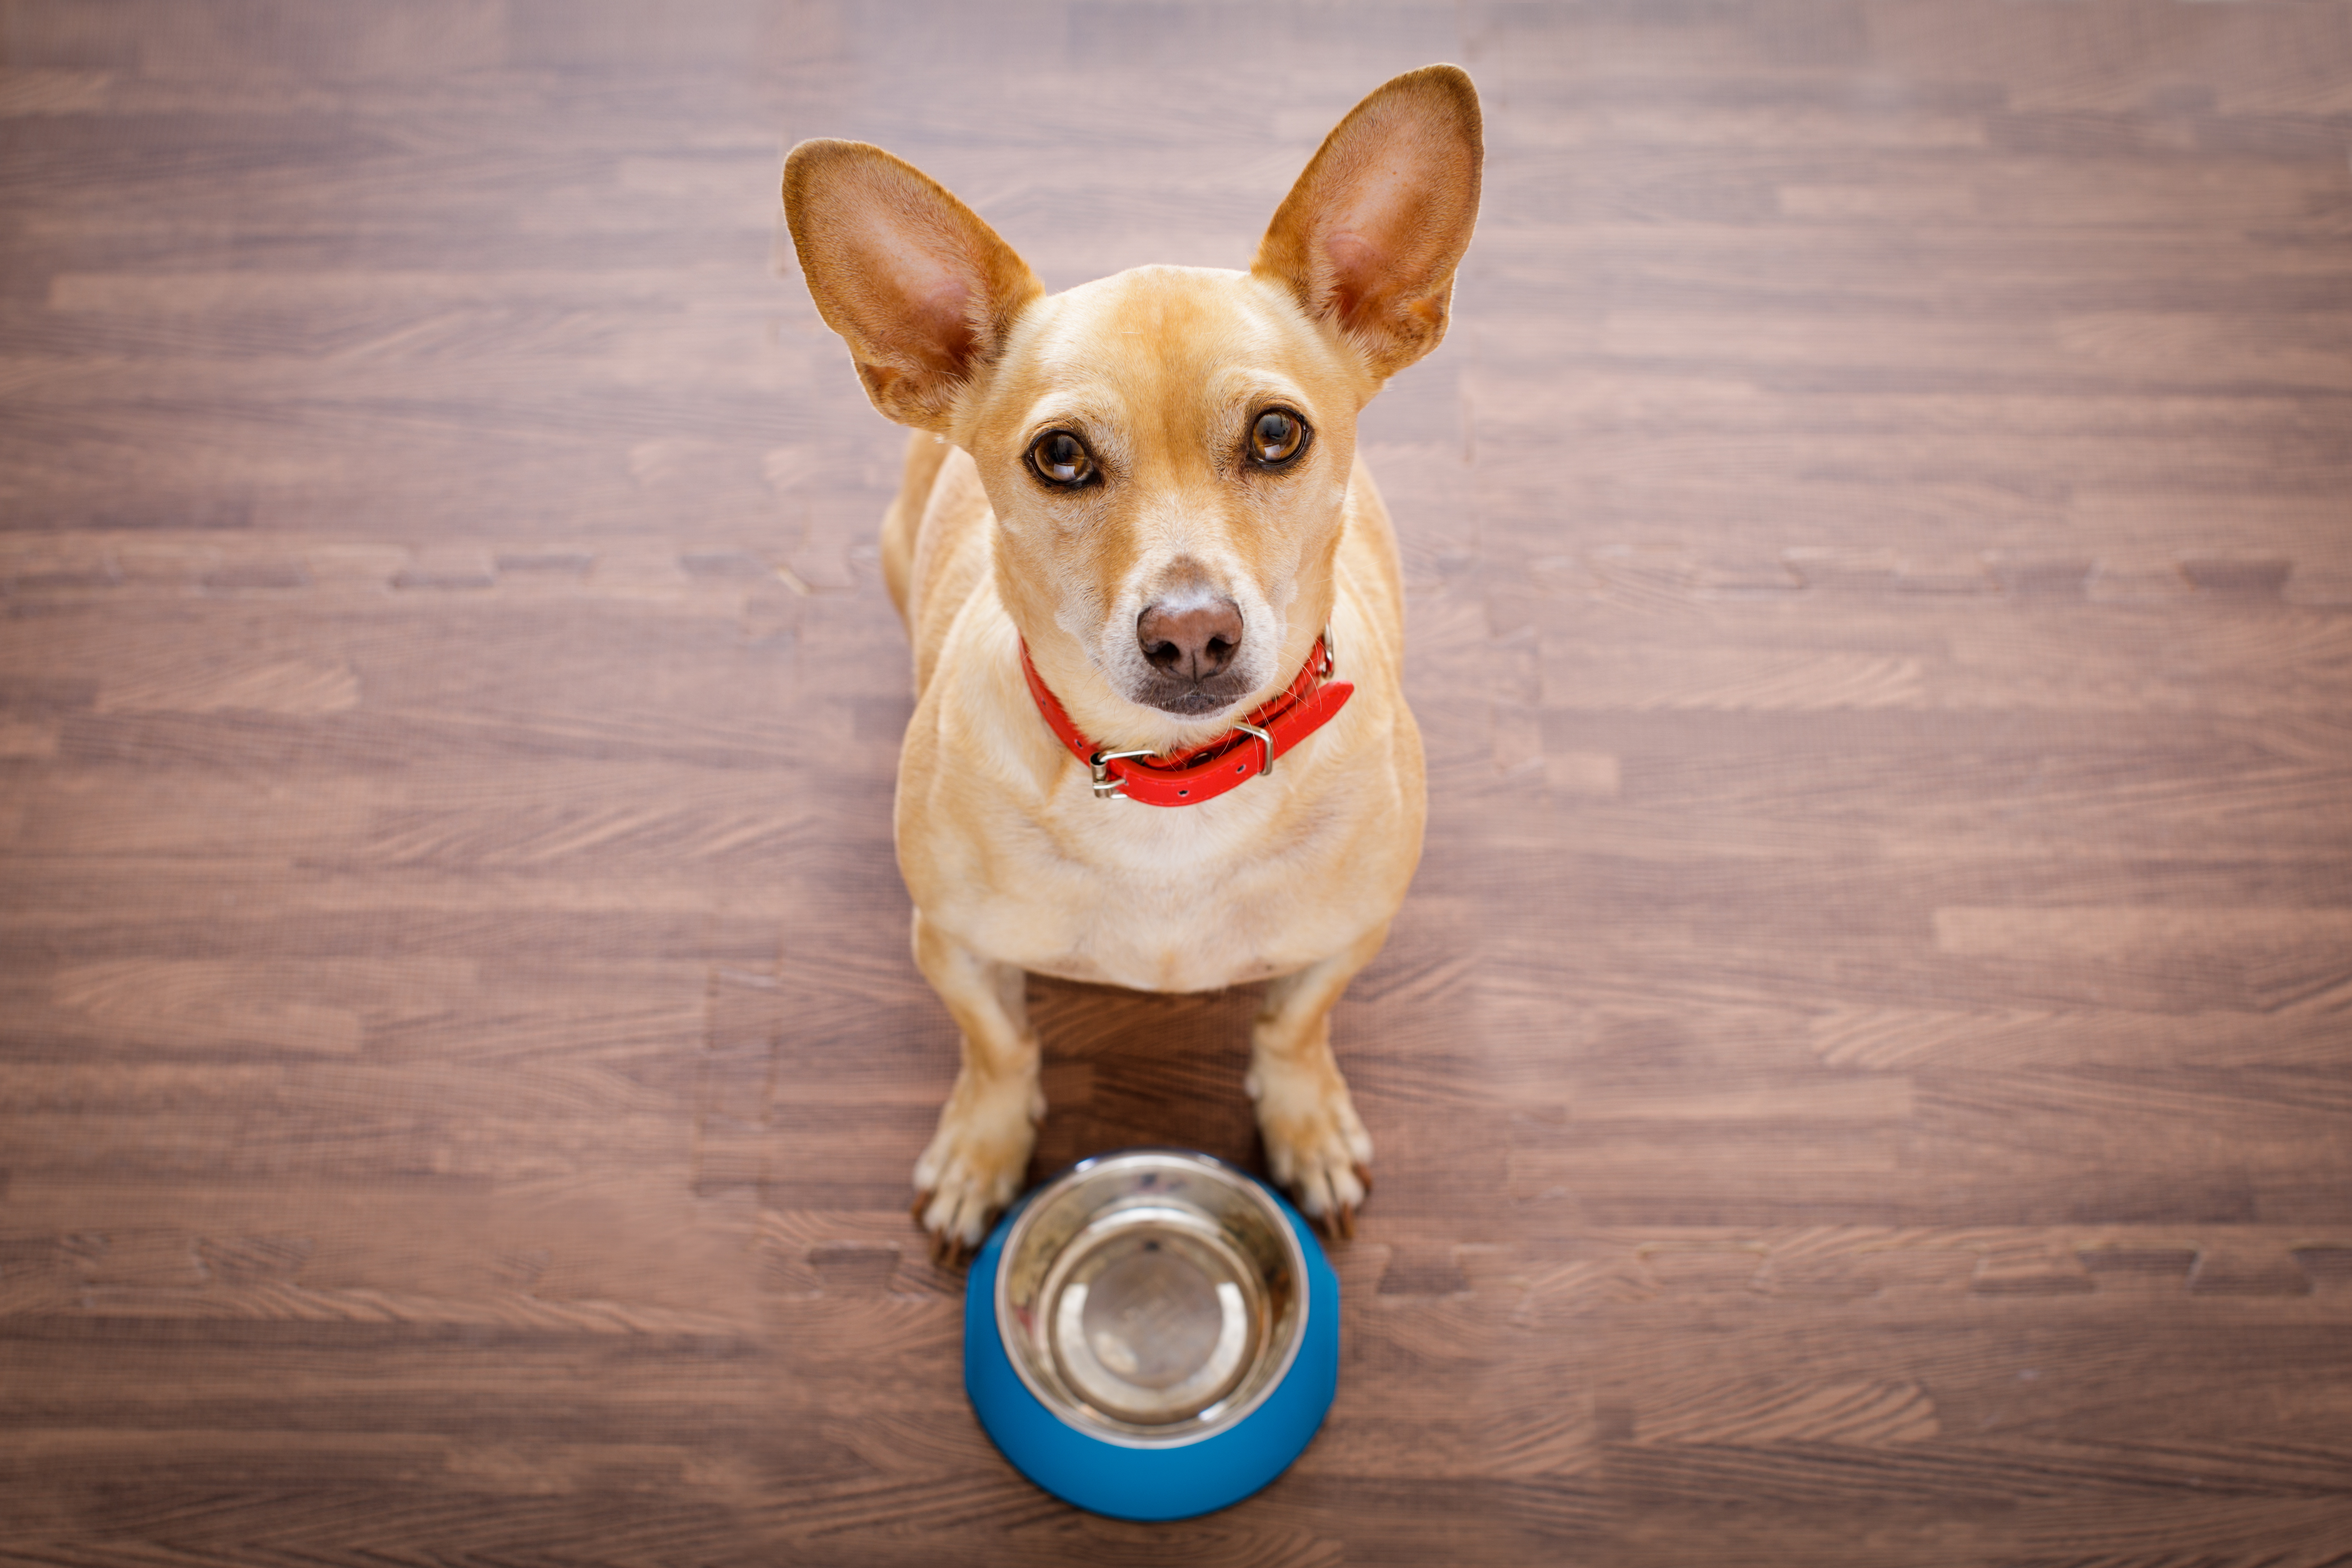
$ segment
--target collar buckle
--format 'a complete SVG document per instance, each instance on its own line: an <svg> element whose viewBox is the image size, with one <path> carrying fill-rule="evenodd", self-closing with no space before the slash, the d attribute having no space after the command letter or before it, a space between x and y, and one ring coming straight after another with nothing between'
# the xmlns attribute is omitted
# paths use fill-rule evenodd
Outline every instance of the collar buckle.
<svg viewBox="0 0 2352 1568"><path fill-rule="evenodd" d="M1263 759L1259 777L1268 777L1273 773L1275 763L1275 739L1270 731L1249 722L1237 721L1234 726L1234 730L1255 738L1263 746Z"/></svg>
<svg viewBox="0 0 2352 1568"><path fill-rule="evenodd" d="M1093 792L1097 799L1126 798L1124 780L1108 773L1108 764L1114 761L1151 757L1158 754L1149 750L1132 750L1110 752L1097 750L1087 758L1091 768Z"/></svg>

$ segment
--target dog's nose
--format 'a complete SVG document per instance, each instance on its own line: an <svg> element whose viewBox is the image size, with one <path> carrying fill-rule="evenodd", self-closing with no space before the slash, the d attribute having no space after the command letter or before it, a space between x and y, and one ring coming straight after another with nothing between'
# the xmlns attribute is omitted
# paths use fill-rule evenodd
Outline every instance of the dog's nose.
<svg viewBox="0 0 2352 1568"><path fill-rule="evenodd" d="M1234 659L1243 637L1244 622L1237 605L1223 598L1175 610L1155 603L1139 615L1137 626L1139 643L1147 660L1160 672L1198 681L1221 673Z"/></svg>

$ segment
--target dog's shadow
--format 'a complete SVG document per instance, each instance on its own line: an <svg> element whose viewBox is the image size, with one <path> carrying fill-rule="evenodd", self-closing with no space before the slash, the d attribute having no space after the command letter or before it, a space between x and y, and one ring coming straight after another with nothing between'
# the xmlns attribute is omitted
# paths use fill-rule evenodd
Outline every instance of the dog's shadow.
<svg viewBox="0 0 2352 1568"><path fill-rule="evenodd" d="M1027 985L1030 1012L1044 1050L1043 1085L1049 1109L1028 1173L1032 1186L1092 1154L1142 1145L1176 1146L1208 1152L1263 1176L1265 1173L1254 1112L1244 1089L1250 1028L1263 989L1253 985L1199 994L1151 994L1032 975Z"/></svg>

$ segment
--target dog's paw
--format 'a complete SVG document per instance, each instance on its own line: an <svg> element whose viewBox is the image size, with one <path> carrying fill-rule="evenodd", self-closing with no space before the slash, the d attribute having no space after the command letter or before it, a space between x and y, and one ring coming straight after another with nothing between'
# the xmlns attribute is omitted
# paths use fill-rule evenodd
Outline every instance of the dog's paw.
<svg viewBox="0 0 2352 1568"><path fill-rule="evenodd" d="M934 1256L944 1263L958 1264L978 1250L991 1221L1018 1195L1034 1144L1034 1127L1044 1111L1043 1099L1034 1083L1010 1085L1010 1091L977 1092L961 1079L940 1116L939 1130L915 1166L913 1216L930 1235Z"/></svg>
<svg viewBox="0 0 2352 1568"><path fill-rule="evenodd" d="M1245 1086L1255 1102L1270 1168L1277 1183L1292 1194L1301 1211L1328 1235L1343 1240L1353 1236L1355 1212L1370 1195L1371 1143L1336 1071L1318 1073L1311 1069L1275 1070L1262 1063L1252 1069Z"/></svg>

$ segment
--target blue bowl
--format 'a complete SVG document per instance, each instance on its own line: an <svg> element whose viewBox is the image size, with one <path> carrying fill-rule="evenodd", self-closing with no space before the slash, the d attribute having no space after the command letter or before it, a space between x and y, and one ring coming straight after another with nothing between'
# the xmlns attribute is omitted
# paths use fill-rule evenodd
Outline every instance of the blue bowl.
<svg viewBox="0 0 2352 1568"><path fill-rule="evenodd" d="M1281 1194L1237 1168L1192 1151L1135 1150L1087 1159L1033 1194L1002 1220L973 1262L966 1289L966 1388L983 1427L1008 1460L1046 1491L1101 1515L1139 1521L1174 1520L1209 1512L1250 1496L1278 1476L1313 1439L1335 1395L1339 1353L1339 1286L1316 1237Z"/></svg>

